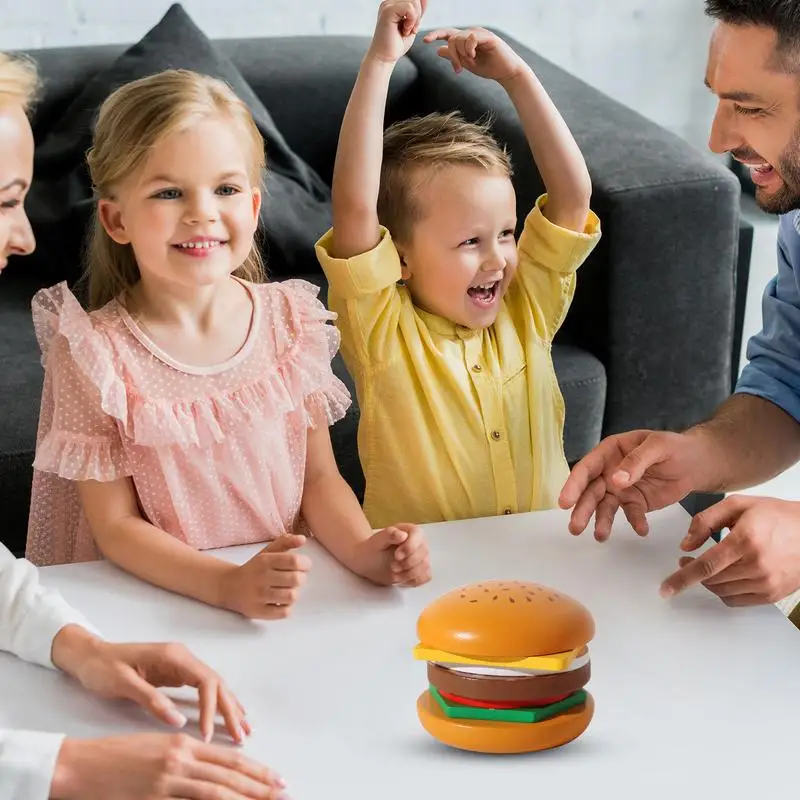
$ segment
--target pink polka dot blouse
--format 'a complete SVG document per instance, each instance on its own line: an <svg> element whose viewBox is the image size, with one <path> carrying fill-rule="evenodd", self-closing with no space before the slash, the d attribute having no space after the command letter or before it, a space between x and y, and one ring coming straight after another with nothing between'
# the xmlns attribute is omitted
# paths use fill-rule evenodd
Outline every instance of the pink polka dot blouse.
<svg viewBox="0 0 800 800"><path fill-rule="evenodd" d="M33 317L45 374L36 453L26 556L39 566L100 559L77 495L76 481L112 481L126 477L132 479L143 517L162 530L198 549L262 542L299 529L308 427L333 423L344 416L352 398L332 371L330 362L339 345L338 331L330 322L336 317L317 300L318 288L301 280L256 285L244 282L253 300L253 321L245 344L229 361L208 368L179 364L152 342L116 300L87 315L65 283L41 291L32 299Z"/></svg>

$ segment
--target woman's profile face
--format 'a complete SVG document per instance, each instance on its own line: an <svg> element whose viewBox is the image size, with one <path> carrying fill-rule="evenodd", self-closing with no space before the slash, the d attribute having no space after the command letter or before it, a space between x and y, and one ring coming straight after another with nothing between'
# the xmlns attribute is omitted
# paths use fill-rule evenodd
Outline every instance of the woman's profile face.
<svg viewBox="0 0 800 800"><path fill-rule="evenodd" d="M0 273L4 269L11 255L28 255L34 250L35 240L24 207L24 200L32 180L34 148L33 134L27 117L21 105L17 103L0 105Z"/></svg>

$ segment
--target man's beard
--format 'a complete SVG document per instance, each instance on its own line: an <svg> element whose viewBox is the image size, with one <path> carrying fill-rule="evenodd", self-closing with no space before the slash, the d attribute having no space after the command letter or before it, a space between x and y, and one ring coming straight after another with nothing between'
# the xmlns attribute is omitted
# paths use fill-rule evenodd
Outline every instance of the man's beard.
<svg viewBox="0 0 800 800"><path fill-rule="evenodd" d="M769 214L780 215L795 210L800 210L800 128L794 134L789 144L773 167L782 181L780 188L773 193L768 193L761 187L755 186L755 201L761 209Z"/></svg>

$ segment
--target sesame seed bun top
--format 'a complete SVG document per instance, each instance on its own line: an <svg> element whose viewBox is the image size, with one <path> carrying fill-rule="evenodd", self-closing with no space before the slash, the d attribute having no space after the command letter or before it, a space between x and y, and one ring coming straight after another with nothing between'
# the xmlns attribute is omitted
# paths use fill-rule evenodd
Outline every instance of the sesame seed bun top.
<svg viewBox="0 0 800 800"><path fill-rule="evenodd" d="M534 583L518 581L485 581L455 589L443 595L426 607L418 619L417 632L420 642L430 648L479 659L517 659L564 652L586 645L595 635L594 621L588 610L578 601L549 587Z"/></svg>

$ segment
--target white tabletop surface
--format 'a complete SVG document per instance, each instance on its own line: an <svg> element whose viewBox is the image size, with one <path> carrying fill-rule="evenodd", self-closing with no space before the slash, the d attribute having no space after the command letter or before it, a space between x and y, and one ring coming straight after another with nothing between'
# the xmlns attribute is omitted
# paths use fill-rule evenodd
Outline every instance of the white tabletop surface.
<svg viewBox="0 0 800 800"><path fill-rule="evenodd" d="M608 544L597 544L589 534L574 539L566 530L566 515L558 511L428 527L435 576L430 585L409 591L367 586L341 568L316 546L307 547L315 566L293 616L278 623L255 623L151 587L103 563L45 569L45 582L55 586L112 640L181 640L224 675L248 709L255 732L244 749L285 776L292 800L430 798L589 798L737 798L793 795L797 789L796 757L800 719L800 635L774 606L730 610L701 586L667 602L658 597L659 582L675 568L689 516L678 506L652 516L651 535L643 540L621 524ZM485 579L522 579L548 584L581 600L596 618L596 637L590 644L595 718L583 737L560 749L522 756L489 756L452 750L430 738L417 721L415 703L426 684L426 666L412 659L417 616L427 603L455 586ZM79 737L152 730L149 720L130 706L94 699L58 675L0 654L1 721L16 727L60 731ZM258 547L225 550L223 556L241 563Z"/></svg>

